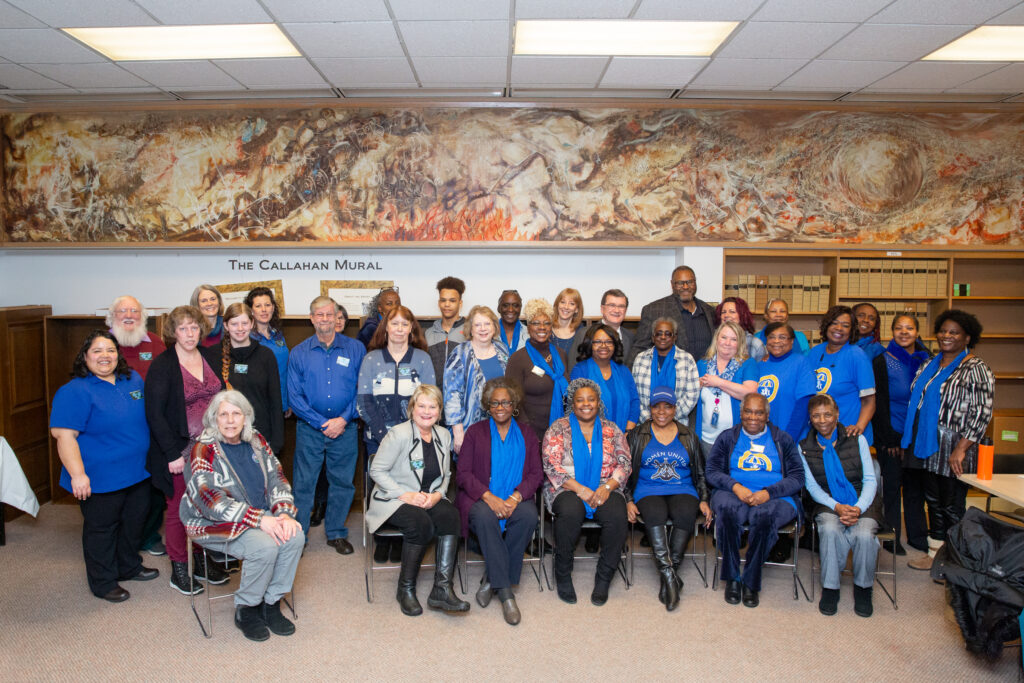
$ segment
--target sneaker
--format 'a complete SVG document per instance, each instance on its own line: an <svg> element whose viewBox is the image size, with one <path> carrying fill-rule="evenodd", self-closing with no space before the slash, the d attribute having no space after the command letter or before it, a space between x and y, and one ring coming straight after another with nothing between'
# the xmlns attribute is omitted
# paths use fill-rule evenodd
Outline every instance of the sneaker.
<svg viewBox="0 0 1024 683"><path fill-rule="evenodd" d="M145 549L147 553L153 556L162 556L166 555L166 547L163 541L158 540L148 548Z"/></svg>
<svg viewBox="0 0 1024 683"><path fill-rule="evenodd" d="M184 595L196 595L200 594L204 591L204 587L200 583L189 576L188 571L187 562L172 562L172 568L169 585L171 587Z"/></svg>
<svg viewBox="0 0 1024 683"><path fill-rule="evenodd" d="M204 581L214 585L221 585L227 582L230 578L228 574L220 568L216 562L208 561L208 568L204 568L204 563L201 556L195 558L193 575L196 579Z"/></svg>

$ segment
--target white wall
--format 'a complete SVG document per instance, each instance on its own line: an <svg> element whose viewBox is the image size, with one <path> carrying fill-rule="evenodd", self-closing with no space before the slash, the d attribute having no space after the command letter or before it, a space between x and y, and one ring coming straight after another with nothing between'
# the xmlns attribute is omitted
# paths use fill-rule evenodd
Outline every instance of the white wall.
<svg viewBox="0 0 1024 683"><path fill-rule="evenodd" d="M464 310L479 302L494 307L502 289L517 288L525 300L539 295L551 301L560 289L569 285L581 290L587 315L597 315L601 292L614 287L622 289L630 299L629 315L637 317L643 304L668 294L671 270L681 262L692 266L697 273L701 298L718 301L722 285L722 249L699 247L654 249L606 248L580 248L401 249L205 249L109 249L0 250L0 306L51 304L55 314L86 314L107 306L115 296L131 293L150 308L171 307L187 302L194 285L204 282L219 284L276 279L283 280L286 312L301 315L320 290L320 280L369 279L393 280L399 287L402 299L417 315L436 314L436 281L449 273L467 282ZM327 272L259 270L262 260L277 262L329 262ZM336 260L359 261L380 264L381 270L336 270ZM239 270L230 260L253 262L253 270Z"/></svg>

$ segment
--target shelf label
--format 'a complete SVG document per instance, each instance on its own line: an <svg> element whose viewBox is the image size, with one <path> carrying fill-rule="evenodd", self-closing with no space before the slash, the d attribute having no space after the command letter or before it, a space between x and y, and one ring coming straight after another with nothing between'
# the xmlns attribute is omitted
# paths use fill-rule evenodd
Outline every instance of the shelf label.
<svg viewBox="0 0 1024 683"><path fill-rule="evenodd" d="M1003 430L1001 433L1001 440L1009 442L1018 442L1018 431Z"/></svg>
<svg viewBox="0 0 1024 683"><path fill-rule="evenodd" d="M887 251L885 256L892 257L900 257L903 255L901 251Z"/></svg>

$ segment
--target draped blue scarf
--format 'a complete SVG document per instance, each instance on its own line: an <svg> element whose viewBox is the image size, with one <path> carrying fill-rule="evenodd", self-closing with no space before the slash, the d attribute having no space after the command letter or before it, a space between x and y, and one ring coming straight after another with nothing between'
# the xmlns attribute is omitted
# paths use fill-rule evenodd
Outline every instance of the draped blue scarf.
<svg viewBox="0 0 1024 683"><path fill-rule="evenodd" d="M845 505L854 506L858 499L858 495L855 488L845 475L840 459L834 445L837 439L837 431L835 427L830 435L823 443L821 433L817 434L818 444L824 448L823 460L826 477L831 497L839 503Z"/></svg>
<svg viewBox="0 0 1024 683"><path fill-rule="evenodd" d="M525 443L520 429L515 420L511 420L508 431L503 441L493 418L489 418L491 441L491 475L488 488L492 494L503 500L507 499L514 491L516 486L522 481L525 458ZM504 531L506 524L506 520L499 520L500 527Z"/></svg>
<svg viewBox="0 0 1024 683"><path fill-rule="evenodd" d="M606 409L606 417L617 425L625 433L629 416L630 402L630 395L623 373L627 372L623 366L610 360L611 374L610 380L605 381L600 368L594 360L590 358L577 365L583 365L586 377L594 381L601 389L601 397Z"/></svg>
<svg viewBox="0 0 1024 683"><path fill-rule="evenodd" d="M565 376L565 368L556 346L548 341L548 350L551 355L552 361L550 365L546 362L541 354L529 340L525 345L527 353L534 365L542 369L545 373L554 383L549 414L548 426L564 415L564 397L568 387L568 381Z"/></svg>
<svg viewBox="0 0 1024 683"><path fill-rule="evenodd" d="M519 321L516 321L513 334L510 343L507 338L504 323L499 321L499 328L502 341L505 342L510 354L517 350L520 338L522 326Z"/></svg>
<svg viewBox="0 0 1024 683"><path fill-rule="evenodd" d="M906 418L901 446L907 449L914 442L914 456L921 460L928 459L939 450L938 433L938 419L941 406L941 386L969 353L965 348L946 368L940 368L942 354L936 355L920 373L914 382ZM914 434L914 421L917 416L917 433Z"/></svg>
<svg viewBox="0 0 1024 683"><path fill-rule="evenodd" d="M660 367L658 365L659 353L657 349L653 350L651 373L651 381L650 388L652 392L654 388L661 386L666 386L675 391L676 385L676 370L675 347L669 349L665 360Z"/></svg>
<svg viewBox="0 0 1024 683"><path fill-rule="evenodd" d="M600 484L600 479L603 459L602 427L600 418L595 419L590 447L588 447L578 420L573 413L569 417L572 435L572 454L576 481L594 491ZM593 518L595 509L585 502L586 518Z"/></svg>
<svg viewBox="0 0 1024 683"><path fill-rule="evenodd" d="M919 347L913 354L909 353L895 342L895 340L890 340L885 350L903 365L910 369L911 377L915 376L922 363L928 360L929 355L927 351Z"/></svg>
<svg viewBox="0 0 1024 683"><path fill-rule="evenodd" d="M215 337L220 338L223 333L223 318L220 314L217 317L216 323L206 337L206 339L215 338Z"/></svg>

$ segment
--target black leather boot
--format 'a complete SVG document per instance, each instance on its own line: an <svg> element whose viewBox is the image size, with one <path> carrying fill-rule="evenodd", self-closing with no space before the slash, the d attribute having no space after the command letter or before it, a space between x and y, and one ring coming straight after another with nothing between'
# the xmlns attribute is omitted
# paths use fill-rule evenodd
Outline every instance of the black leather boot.
<svg viewBox="0 0 1024 683"><path fill-rule="evenodd" d="M665 597L663 603L668 611L674 610L679 605L679 594L676 582L676 576L670 556L666 526L649 526L646 533L651 542L654 560L659 573L661 586L659 595L663 593Z"/></svg>
<svg viewBox="0 0 1024 683"><path fill-rule="evenodd" d="M670 547L670 557L675 573L675 580L677 588L677 592L681 592L684 584L680 576L685 558L685 552L692 534L691 530L675 527L672 532L669 543Z"/></svg>
<svg viewBox="0 0 1024 683"><path fill-rule="evenodd" d="M430 608L452 613L467 612L470 608L470 604L458 598L453 589L453 581L458 545L458 536L454 535L439 536L436 545L436 553L434 586L428 597L428 604Z"/></svg>
<svg viewBox="0 0 1024 683"><path fill-rule="evenodd" d="M416 596L416 582L425 550L425 546L408 543L403 543L403 550L396 598L399 602L402 613L408 616L417 616L424 612Z"/></svg>
<svg viewBox="0 0 1024 683"><path fill-rule="evenodd" d="M554 570L557 595L564 603L573 604L577 603L577 598L572 580L573 558L572 550L565 552L560 552L556 546L554 558Z"/></svg>

